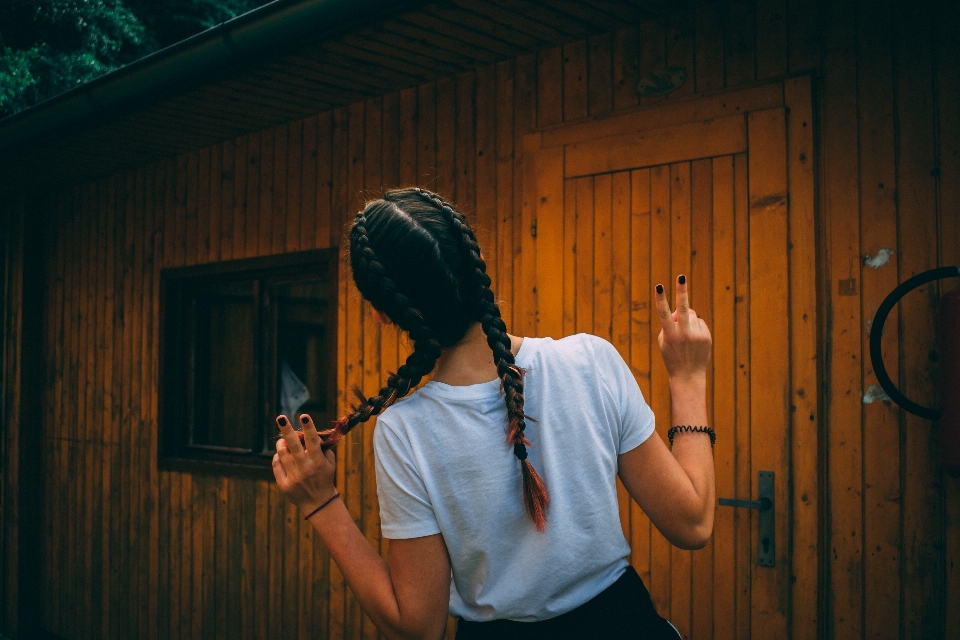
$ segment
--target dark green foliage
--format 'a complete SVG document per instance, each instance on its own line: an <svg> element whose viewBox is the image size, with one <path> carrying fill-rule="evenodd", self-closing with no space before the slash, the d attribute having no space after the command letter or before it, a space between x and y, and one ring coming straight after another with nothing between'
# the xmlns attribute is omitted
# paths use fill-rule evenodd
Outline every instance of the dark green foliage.
<svg viewBox="0 0 960 640"><path fill-rule="evenodd" d="M108 0L0 0L0 119L70 89L159 49L170 45L263 4L265 0Z"/></svg>

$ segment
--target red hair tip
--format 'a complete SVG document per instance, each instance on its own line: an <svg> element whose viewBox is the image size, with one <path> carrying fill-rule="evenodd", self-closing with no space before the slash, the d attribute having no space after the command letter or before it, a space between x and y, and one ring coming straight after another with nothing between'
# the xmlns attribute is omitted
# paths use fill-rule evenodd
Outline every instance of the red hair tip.
<svg viewBox="0 0 960 640"><path fill-rule="evenodd" d="M524 460L522 464L523 488L524 503L527 511L538 531L543 531L546 523L546 510L549 505L549 497L542 479L536 472L529 460Z"/></svg>

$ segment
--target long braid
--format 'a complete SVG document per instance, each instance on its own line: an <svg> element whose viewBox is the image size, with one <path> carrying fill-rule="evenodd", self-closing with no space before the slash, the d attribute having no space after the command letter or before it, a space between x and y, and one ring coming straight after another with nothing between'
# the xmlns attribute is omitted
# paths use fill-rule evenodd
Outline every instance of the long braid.
<svg viewBox="0 0 960 640"><path fill-rule="evenodd" d="M367 235L365 216L361 213L356 217L351 234L351 264L355 279L362 295L372 303L374 307L387 313L401 329L408 332L414 343L414 350L397 372L389 376L385 386L381 388L377 395L367 398L360 394L360 404L354 407L352 412L340 418L331 429L323 432L325 444L334 446L354 427L380 412L408 393L432 370L441 353L441 346L423 319L422 315L397 288L386 272L370 245Z"/></svg>
<svg viewBox="0 0 960 640"><path fill-rule="evenodd" d="M526 418L524 411L524 397L523 372L515 363L509 335L490 286L491 281L486 272L486 265L480 255L479 245L473 232L463 215L437 195L426 190L416 189L418 194L441 210L452 226L458 230L461 238L461 249L470 272L472 291L462 298L476 300L482 327L492 352L504 393L508 417L507 442L513 445L514 454L520 462L523 487L523 498L526 509L538 530L544 530L549 497L544 483L528 458L526 447L532 445L525 436Z"/></svg>

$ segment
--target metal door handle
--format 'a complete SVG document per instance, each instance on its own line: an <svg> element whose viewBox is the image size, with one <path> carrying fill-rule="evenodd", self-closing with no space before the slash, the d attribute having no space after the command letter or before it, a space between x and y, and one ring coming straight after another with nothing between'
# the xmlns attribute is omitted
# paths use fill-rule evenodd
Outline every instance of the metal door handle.
<svg viewBox="0 0 960 640"><path fill-rule="evenodd" d="M721 506L729 506L734 507L756 509L760 511L765 511L772 508L772 502L768 497L757 501L753 501L723 498L719 498L718 501Z"/></svg>
<svg viewBox="0 0 960 640"><path fill-rule="evenodd" d="M726 498L718 498L719 506L725 506L755 509L759 511L758 523L759 529L759 538L758 559L760 566L775 566L775 526L774 493L774 472L761 470L758 474L758 489L759 499L755 501Z"/></svg>

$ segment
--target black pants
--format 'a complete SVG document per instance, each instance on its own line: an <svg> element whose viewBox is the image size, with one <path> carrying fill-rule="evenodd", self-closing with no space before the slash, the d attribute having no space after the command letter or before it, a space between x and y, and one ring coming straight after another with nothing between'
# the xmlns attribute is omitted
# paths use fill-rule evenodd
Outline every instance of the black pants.
<svg viewBox="0 0 960 640"><path fill-rule="evenodd" d="M681 637L669 623L658 615L642 580L632 567L628 567L626 572L611 586L591 600L572 611L547 620L536 622L521 622L506 620L497 620L485 622L458 621L456 640L535 640L539 639L580 640L677 640Z"/></svg>

